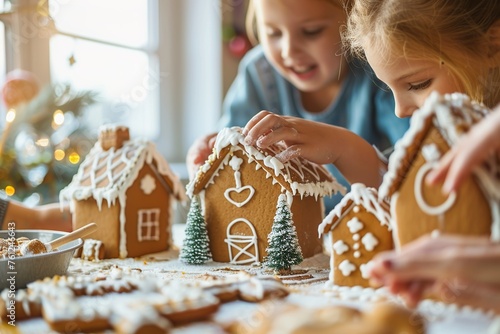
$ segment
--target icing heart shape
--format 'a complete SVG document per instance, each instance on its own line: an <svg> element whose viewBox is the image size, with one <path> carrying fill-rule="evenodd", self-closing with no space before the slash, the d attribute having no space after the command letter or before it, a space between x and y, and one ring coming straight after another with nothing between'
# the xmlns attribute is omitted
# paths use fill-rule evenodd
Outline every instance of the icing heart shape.
<svg viewBox="0 0 500 334"><path fill-rule="evenodd" d="M255 192L255 189L251 186L247 185L242 187L236 188L234 187L226 189L224 193L225 198L231 203L237 207L241 207L248 203L253 196ZM235 192L239 194L240 193L247 190L249 191L249 193L247 197L244 201L238 202L232 199L230 195L230 193Z"/></svg>

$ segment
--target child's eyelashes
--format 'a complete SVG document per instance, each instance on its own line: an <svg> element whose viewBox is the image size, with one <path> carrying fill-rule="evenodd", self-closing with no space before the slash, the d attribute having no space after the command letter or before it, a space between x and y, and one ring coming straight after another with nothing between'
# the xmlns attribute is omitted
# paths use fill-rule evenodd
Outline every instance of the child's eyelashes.
<svg viewBox="0 0 500 334"><path fill-rule="evenodd" d="M308 37L314 37L321 34L324 30L324 29L325 28L322 27L318 28L304 28L300 30L300 32L303 36ZM268 28L265 30L265 34L269 37L279 37L283 35L283 31L279 29L272 28ZM298 37L299 36L294 34L289 32L284 32L288 35L291 34L293 35ZM295 33L296 34L298 34L298 32Z"/></svg>
<svg viewBox="0 0 500 334"><path fill-rule="evenodd" d="M432 79L429 79L424 81L416 83L410 83L408 89L409 91L414 90L420 90L428 88L431 84L432 83Z"/></svg>
<svg viewBox="0 0 500 334"><path fill-rule="evenodd" d="M307 36L312 36L319 35L322 31L323 33L324 28L322 27L318 27L320 28L313 28L303 29L303 34Z"/></svg>
<svg viewBox="0 0 500 334"><path fill-rule="evenodd" d="M267 36L272 37L278 37L282 34L281 33L279 30L275 29L266 29L266 31L265 32Z"/></svg>

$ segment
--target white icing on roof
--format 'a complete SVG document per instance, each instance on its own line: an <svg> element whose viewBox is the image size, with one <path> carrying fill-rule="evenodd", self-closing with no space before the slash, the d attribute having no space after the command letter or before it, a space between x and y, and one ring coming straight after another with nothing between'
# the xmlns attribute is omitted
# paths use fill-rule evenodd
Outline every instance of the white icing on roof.
<svg viewBox="0 0 500 334"><path fill-rule="evenodd" d="M470 100L466 95L457 93L451 94L441 95L434 91L427 99L422 107L413 114L411 120L410 127L403 137L396 143L394 151L391 155L389 161L388 170L379 189L379 197L382 198L390 197L396 190L397 184L406 172L404 164L405 159L412 149L418 149L419 145L415 143L417 136L428 128L428 121L431 116L433 125L438 129L445 139L451 148L460 138L460 137L468 131L470 127L482 119L489 111L486 107L476 102ZM489 195L500 200L500 181L498 178L500 166L494 160L490 159L486 166L481 166L475 170L476 175L483 174L487 174L480 177L483 186Z"/></svg>
<svg viewBox="0 0 500 334"><path fill-rule="evenodd" d="M228 164L230 155L236 151L242 151L248 158L248 163L256 162L256 171L264 166L270 169L273 175L271 175L267 172L266 177L273 177L273 183L279 183L277 177L282 176L289 186L293 195L300 194L300 196L323 196L335 194L336 192L345 193L345 189L324 167L307 161L301 158L292 159L286 163L283 163L274 156L283 150L283 147L279 145L274 145L265 152L254 146L251 146L244 143L244 137L241 133L241 128L237 127L225 128L219 132L214 147L214 152L200 169L197 175L187 186L187 194L192 197L197 182L208 172L215 161L220 158L220 153L224 148L229 147L231 151L224 158L218 167L211 176L209 181L203 186L206 187L213 183L215 178L218 174L219 170Z"/></svg>
<svg viewBox="0 0 500 334"><path fill-rule="evenodd" d="M387 204L381 204L378 200L377 191L375 188L367 187L363 184L359 183L355 183L351 185L351 191L343 197L341 201L330 212L319 226L318 229L319 236L332 230L336 227L342 218L356 205L361 205L378 219L381 225L385 226L390 230L392 229L389 208Z"/></svg>
<svg viewBox="0 0 500 334"><path fill-rule="evenodd" d="M179 179L172 171L166 161L156 149L154 143L146 140L139 139L126 141L120 149L116 150L112 148L106 151L103 150L99 142L96 143L80 166L78 171L73 178L70 184L60 192L60 201L83 200L93 197L100 207L104 198L109 205L114 204L120 193L124 193L133 183L144 164L155 164L158 173L169 178L172 182L173 187L172 191L174 196L179 199L184 200L185 194L183 186Z"/></svg>

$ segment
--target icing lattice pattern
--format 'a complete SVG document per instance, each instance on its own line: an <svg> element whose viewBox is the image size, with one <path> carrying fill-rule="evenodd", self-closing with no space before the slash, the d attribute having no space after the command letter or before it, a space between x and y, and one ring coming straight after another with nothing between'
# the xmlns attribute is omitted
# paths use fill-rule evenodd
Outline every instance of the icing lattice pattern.
<svg viewBox="0 0 500 334"><path fill-rule="evenodd" d="M173 195L180 199L184 199L184 189L178 178L171 170L168 164L159 153L156 149L154 143L144 140L137 140L133 141L127 141L120 149L116 149L103 150L98 141L89 153L83 163L81 164L78 172L74 177L70 185L61 191L60 198L61 202L72 199L83 200L92 196L100 205L103 199L107 200L109 204L114 203L119 194L124 191L130 186L145 163L149 164L153 164L160 174L167 177L172 181Z"/></svg>

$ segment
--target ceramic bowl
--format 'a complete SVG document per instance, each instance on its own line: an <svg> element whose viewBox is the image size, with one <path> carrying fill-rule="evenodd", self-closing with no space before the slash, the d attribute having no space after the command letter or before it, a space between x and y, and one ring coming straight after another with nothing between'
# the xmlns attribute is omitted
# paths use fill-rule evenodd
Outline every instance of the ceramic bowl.
<svg viewBox="0 0 500 334"><path fill-rule="evenodd" d="M12 259L0 259L0 291L6 288L10 288L13 283L17 289L25 288L27 284L36 280L57 275L65 275L75 250L83 245L83 239L78 239L61 246L57 250L50 252L31 256L19 257ZM15 238L26 237L30 239L38 239L45 243L67 234L67 232L44 230L15 230ZM9 238L8 230L0 230L0 237L5 239Z"/></svg>

